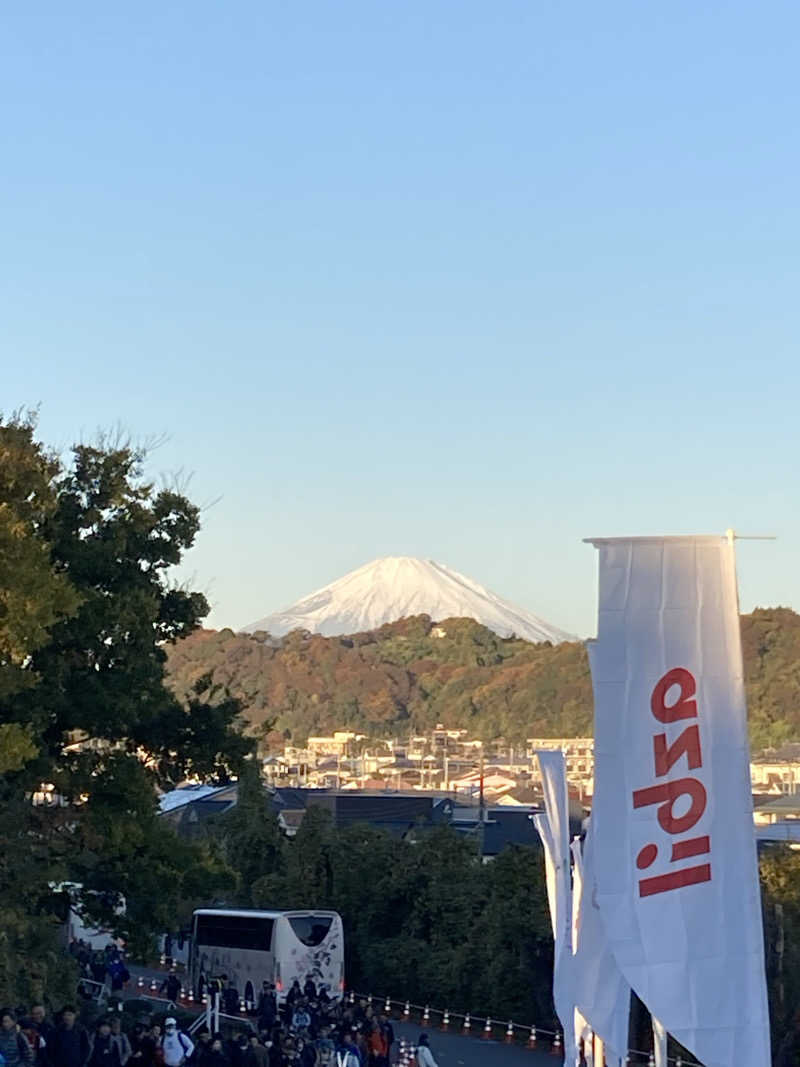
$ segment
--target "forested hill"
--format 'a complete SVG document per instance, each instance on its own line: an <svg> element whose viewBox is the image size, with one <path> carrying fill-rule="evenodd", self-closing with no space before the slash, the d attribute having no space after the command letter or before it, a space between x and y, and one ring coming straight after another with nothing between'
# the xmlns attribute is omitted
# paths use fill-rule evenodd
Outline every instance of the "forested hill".
<svg viewBox="0 0 800 1067"><path fill-rule="evenodd" d="M473 735L487 740L500 736L516 743L533 736L578 736L592 733L592 694L587 658L583 644L533 644L513 638L503 639L470 619L450 619L433 624L427 616L417 616L349 637L323 637L297 631L278 641L263 633L244 635L229 630L196 632L169 650L169 682L182 696L206 674L242 699L255 729L272 719L296 741L348 727L375 737L426 731L440 721L448 727L466 727ZM786 608L760 609L742 617L742 635L753 746L760 747L800 737L800 616Z"/></svg>

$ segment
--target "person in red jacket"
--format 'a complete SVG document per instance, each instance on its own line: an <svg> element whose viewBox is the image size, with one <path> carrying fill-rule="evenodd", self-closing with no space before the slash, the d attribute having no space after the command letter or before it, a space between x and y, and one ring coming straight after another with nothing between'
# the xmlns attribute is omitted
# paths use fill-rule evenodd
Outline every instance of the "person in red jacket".
<svg viewBox="0 0 800 1067"><path fill-rule="evenodd" d="M370 1067L388 1067L389 1061L389 1049L386 1035L378 1022L375 1022L367 1039Z"/></svg>

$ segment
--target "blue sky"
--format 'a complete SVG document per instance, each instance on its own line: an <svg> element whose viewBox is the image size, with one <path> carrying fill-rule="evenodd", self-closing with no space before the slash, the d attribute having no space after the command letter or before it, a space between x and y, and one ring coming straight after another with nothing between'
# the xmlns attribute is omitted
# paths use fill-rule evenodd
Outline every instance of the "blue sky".
<svg viewBox="0 0 800 1067"><path fill-rule="evenodd" d="M191 494L211 507L184 573L211 596L213 625L242 625L382 554L413 554L443 561L565 628L587 635L594 630L596 560L584 536L668 532L773 533L779 541L744 543L739 554L742 604L800 604L797 489L799 272L797 6L794 2L557 5L536 0L453 0L185 3L121 5L77 2L7 5L0 37L0 350L3 410L40 403L42 437L62 445L119 422L138 436L169 435L152 458L152 472L192 471Z"/></svg>

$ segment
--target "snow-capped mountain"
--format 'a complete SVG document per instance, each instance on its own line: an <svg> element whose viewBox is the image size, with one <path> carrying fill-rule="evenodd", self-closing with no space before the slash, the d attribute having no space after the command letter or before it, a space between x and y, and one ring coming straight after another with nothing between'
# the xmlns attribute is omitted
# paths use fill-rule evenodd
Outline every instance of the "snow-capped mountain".
<svg viewBox="0 0 800 1067"><path fill-rule="evenodd" d="M436 621L454 617L471 617L503 637L515 635L533 642L549 641L558 643L577 639L496 595L474 581L437 562L409 557L386 557L367 564L283 610L265 617L244 627L245 632L266 631L275 636L282 636L295 629L303 629L329 636L367 631L408 616L426 614Z"/></svg>

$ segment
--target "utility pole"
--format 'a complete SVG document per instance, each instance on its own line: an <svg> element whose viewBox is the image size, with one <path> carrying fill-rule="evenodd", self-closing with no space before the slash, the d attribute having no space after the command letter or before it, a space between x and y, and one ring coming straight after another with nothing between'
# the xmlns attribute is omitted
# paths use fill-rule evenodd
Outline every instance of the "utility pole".
<svg viewBox="0 0 800 1067"><path fill-rule="evenodd" d="M482 863L484 852L485 805L484 784L484 761L483 750L481 749L480 763L479 792L479 816L478 839L478 851L479 859Z"/></svg>

